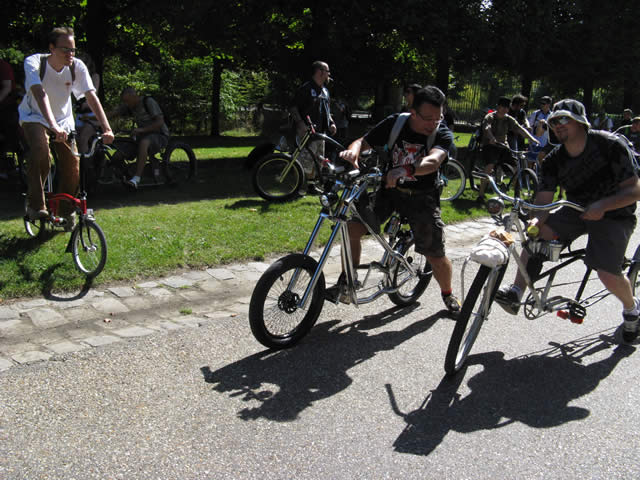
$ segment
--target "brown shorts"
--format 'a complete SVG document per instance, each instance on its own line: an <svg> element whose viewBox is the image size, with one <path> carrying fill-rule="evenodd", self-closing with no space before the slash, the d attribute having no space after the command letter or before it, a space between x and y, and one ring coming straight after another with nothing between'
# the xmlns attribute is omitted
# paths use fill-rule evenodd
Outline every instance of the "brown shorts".
<svg viewBox="0 0 640 480"><path fill-rule="evenodd" d="M558 236L559 240L567 245L582 235L588 234L588 241L586 251L585 263L592 268L605 271L612 274L618 275L622 274L622 268L628 243L636 224L636 216L623 217L611 219L606 217L597 221L582 220L580 217L581 213L567 207L563 207L549 216L546 223L554 232Z"/></svg>
<svg viewBox="0 0 640 480"><path fill-rule="evenodd" d="M445 257L445 238L444 229L445 225L441 218L438 193L437 192L406 194L394 189L382 189L373 194L361 196L358 202L357 209L361 216L374 231L379 232L382 224L389 218L394 211L407 220L414 234L415 246L416 251L424 256Z"/></svg>

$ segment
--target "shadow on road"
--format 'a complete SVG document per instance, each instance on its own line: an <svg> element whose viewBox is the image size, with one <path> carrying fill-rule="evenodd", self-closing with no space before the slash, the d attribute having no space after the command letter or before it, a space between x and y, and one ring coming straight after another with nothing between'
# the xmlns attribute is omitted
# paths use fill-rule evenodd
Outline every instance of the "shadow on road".
<svg viewBox="0 0 640 480"><path fill-rule="evenodd" d="M503 352L491 352L470 356L467 363L467 371L480 364L483 369L468 380L467 385L472 391L462 399L458 391L466 372L462 371L454 377L445 377L436 388L425 399L421 407L412 412L404 413L399 410L391 385L387 385L392 409L407 422L407 426L394 443L395 451L419 455L428 455L437 448L449 431L465 433L502 427L518 421L535 428L548 428L586 418L590 413L587 408L568 405L573 401L595 390L599 383L611 373L621 360L634 352L636 348L626 345L617 345L611 332L606 336L602 331L600 335L582 338L563 345L551 343L550 349L505 361ZM589 356L610 349L612 354L601 360L587 364L582 361Z"/></svg>
<svg viewBox="0 0 640 480"><path fill-rule="evenodd" d="M419 303L407 308L394 307L374 316L367 316L355 322L343 325L337 320L322 323L317 325L299 347L280 351L264 351L214 371L207 366L201 368L206 382L213 384L213 389L218 392L242 397L245 402L260 401L260 406L243 408L238 415L245 420L263 418L283 422L295 420L302 411L317 401L331 396L347 388L353 380L347 374L349 369L375 356L377 352L391 350L405 341L428 330L440 319L446 316L447 312L443 311L414 323L402 330L385 332L369 335L367 331L392 322L419 307Z"/></svg>

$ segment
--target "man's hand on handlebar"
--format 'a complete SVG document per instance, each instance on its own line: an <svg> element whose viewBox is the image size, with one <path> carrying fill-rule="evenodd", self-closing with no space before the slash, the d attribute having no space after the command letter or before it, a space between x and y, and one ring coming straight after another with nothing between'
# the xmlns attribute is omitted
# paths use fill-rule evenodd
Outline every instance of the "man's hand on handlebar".
<svg viewBox="0 0 640 480"><path fill-rule="evenodd" d="M385 188L395 188L401 180L407 176L407 170L403 167L397 167L388 171L385 177Z"/></svg>
<svg viewBox="0 0 640 480"><path fill-rule="evenodd" d="M102 133L102 138L103 144L108 144L106 145L113 143L115 136L112 130L108 129Z"/></svg>
<svg viewBox="0 0 640 480"><path fill-rule="evenodd" d="M606 211L603 206L601 201L596 201L588 206L584 212L580 217L581 219L591 221L597 221L603 218Z"/></svg>
<svg viewBox="0 0 640 480"><path fill-rule="evenodd" d="M355 168L359 169L360 168L358 162L359 155L359 151L352 150L350 149L346 149L348 150L344 150L339 153L339 157L348 162L352 164Z"/></svg>

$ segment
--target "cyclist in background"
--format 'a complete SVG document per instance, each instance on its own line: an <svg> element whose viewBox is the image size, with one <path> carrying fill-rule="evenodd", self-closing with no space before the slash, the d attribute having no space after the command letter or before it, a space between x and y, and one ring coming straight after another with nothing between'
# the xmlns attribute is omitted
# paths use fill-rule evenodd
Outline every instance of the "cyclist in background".
<svg viewBox="0 0 640 480"><path fill-rule="evenodd" d="M121 94L122 104L109 115L114 117L123 116L133 116L137 127L131 133L132 139L116 140L114 144L118 151L114 156L121 155L128 159L137 158L135 175L124 183L136 190L139 185L149 156L156 154L167 146L170 134L161 108L155 99L149 96L141 97L133 87L126 87ZM152 172L155 180L159 181L160 171L158 166L154 164Z"/></svg>
<svg viewBox="0 0 640 480"><path fill-rule="evenodd" d="M633 296L629 280L621 273L627 244L636 224L635 209L636 203L640 198L640 183L633 166L632 153L622 139L606 132L591 130L582 103L572 99L565 99L555 104L547 121L560 145L551 151L542 164L539 189L534 202L540 205L551 203L557 186L565 187L568 200L587 207L583 214L565 206L558 211L538 213L530 223L538 226L540 238L547 240L558 239L567 245L579 236L587 234L588 238L585 263L597 271L600 279L606 288L623 303L623 321L622 335L625 342L632 342L638 334L638 318L640 314L640 301ZM513 286L498 290L495 300L507 313L517 314L526 285L523 277L518 270ZM536 265L527 265L529 270L535 277L542 267L538 261ZM530 260L524 249L521 258L525 264Z"/></svg>
<svg viewBox="0 0 640 480"><path fill-rule="evenodd" d="M58 161L58 192L76 195L79 184L79 160L76 154L75 141L68 142L68 134L75 129L71 100L71 92L77 97L85 96L90 108L96 116L103 130L103 143L110 144L114 137L107 119L96 93L87 68L81 60L74 59L76 51L73 29L67 27L54 28L49 37L50 55L35 54L24 59L26 94L19 107L20 120L29 149L27 174L28 192L28 216L34 220L48 217L43 186L50 170L49 155L49 138L53 139ZM67 220L66 229L72 229L75 219L72 215L71 206L64 202L60 205L59 214Z"/></svg>
<svg viewBox="0 0 640 480"><path fill-rule="evenodd" d="M636 152L640 152L640 116L632 118L630 125L624 125L617 129L615 133L621 134L625 136L633 145Z"/></svg>
<svg viewBox="0 0 640 480"><path fill-rule="evenodd" d="M511 104L511 100L506 97L500 97L497 106L497 110L487 114L483 120L481 129L482 131L482 158L485 165L484 173L491 174L496 164L507 163L511 162L511 154L507 147L507 135L510 131L528 138L533 144L539 144L538 140L518 123L516 119L507 114ZM478 202L485 202L484 194L487 184L487 180L483 179L478 191Z"/></svg>

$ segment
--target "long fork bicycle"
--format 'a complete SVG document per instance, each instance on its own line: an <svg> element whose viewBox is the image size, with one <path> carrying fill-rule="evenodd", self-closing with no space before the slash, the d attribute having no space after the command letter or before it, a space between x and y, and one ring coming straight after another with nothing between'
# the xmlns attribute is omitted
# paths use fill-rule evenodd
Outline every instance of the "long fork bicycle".
<svg viewBox="0 0 640 480"><path fill-rule="evenodd" d="M258 281L252 295L249 311L249 320L252 332L256 339L268 348L279 349L291 347L300 341L311 329L321 313L325 299L325 280L323 272L332 249L340 236L341 256L345 280L342 292L347 302L357 306L372 302L384 294L398 306L407 306L415 303L428 286L432 275L431 268L425 257L415 252L413 234L405 220L397 215L392 216L385 229L388 238L371 228L362 218L356 207L357 200L363 195L367 195L370 189L379 185L383 174L376 168L367 174L355 169L345 173L329 165L332 177L320 199L323 207L303 253L284 256L271 265ZM352 218L359 219L382 248L382 259L357 267L365 272L359 283L352 260L347 222ZM311 257L312 248L325 221L333 223L328 241L317 260Z"/></svg>
<svg viewBox="0 0 640 480"><path fill-rule="evenodd" d="M51 192L52 186L52 173L50 172L45 183L45 198L49 216L45 218L36 220L31 219L27 212L28 202L25 193L24 207L25 211L23 221L28 236L41 238L47 228L54 230L71 230L71 236L66 248L66 252L71 253L74 264L79 271L90 278L97 276L104 268L107 258L107 245L106 238L102 230L95 220L94 213L87 205L87 194L85 188L86 163L102 145L102 136L96 136L92 142L90 151L84 154L79 154L80 160L80 193L76 196L63 193L55 194ZM59 214L60 204L70 203L78 223L74 226L69 224L71 217L62 218Z"/></svg>
<svg viewBox="0 0 640 480"><path fill-rule="evenodd" d="M252 181L255 191L259 196L268 201L281 202L288 201L303 195L309 190L319 193L324 192L324 183L332 176L332 171L329 166L338 152L343 151L345 147L332 138L316 131L308 116L306 117L307 130L297 146L292 153L280 151L266 155L257 162L253 170ZM374 150L361 153L360 162L370 168L377 165L378 155ZM313 144L319 142L325 142L325 147L329 147L333 154L330 158L323 157L311 148ZM313 165L313 174L307 175L303 166L303 157Z"/></svg>
<svg viewBox="0 0 640 480"><path fill-rule="evenodd" d="M521 305L527 319L534 319L551 312L557 312L559 317L569 319L574 323L582 323L589 307L609 296L609 291L603 288L588 294L584 294L593 269L585 265L585 272L580 280L563 284L555 279L558 273L575 262L584 261L586 250L582 249L561 252L562 245L552 241L545 241L529 237L519 219L522 210L533 211L549 211L562 206L584 211L583 207L574 203L562 200L547 205L537 205L531 204L518 197L512 197L500 191L494 180L485 174L475 174L479 178L487 178L500 200L492 199L493 207L504 206L503 201L511 202L512 206L509 214L505 221L505 227L509 230L511 226L515 226L522 249L527 250L533 261L560 262L538 274L534 277L527 272L527 266L523 264L517 251L515 242L508 247L508 255L504 263L494 266L480 265L468 291L464 297L462 307L449 343L445 360L445 372L450 375L457 373L464 365L467 358L484 322L488 319L497 290L504 276L510 257L514 258L518 269L525 279L530 293ZM634 297L638 286L638 273L640 269L640 245L632 257L625 259L624 266L631 284ZM566 287L577 283L577 289L573 296L558 294L560 287ZM461 278L464 283L465 269L475 262L468 256L462 267ZM465 288L463 283L461 290L464 294Z"/></svg>

